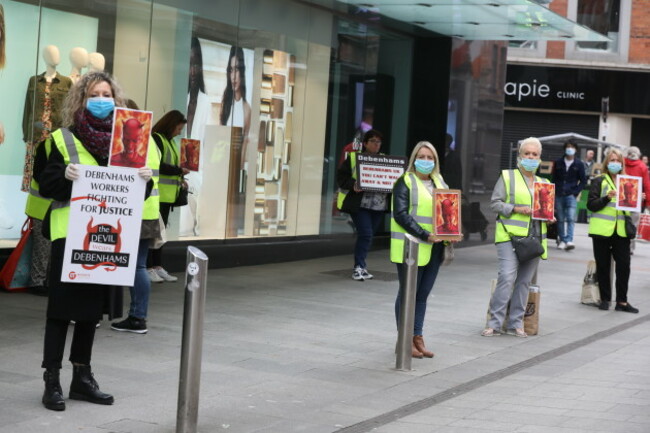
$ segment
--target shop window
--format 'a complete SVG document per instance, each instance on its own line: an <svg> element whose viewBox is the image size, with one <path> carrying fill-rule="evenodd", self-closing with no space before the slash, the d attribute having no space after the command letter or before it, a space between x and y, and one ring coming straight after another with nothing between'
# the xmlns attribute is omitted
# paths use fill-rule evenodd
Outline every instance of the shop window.
<svg viewBox="0 0 650 433"><path fill-rule="evenodd" d="M577 9L577 22L597 32L607 36L613 41L611 42L578 42L577 47L581 50L595 50L607 52L616 52L618 48L620 17L620 0L578 0Z"/></svg>

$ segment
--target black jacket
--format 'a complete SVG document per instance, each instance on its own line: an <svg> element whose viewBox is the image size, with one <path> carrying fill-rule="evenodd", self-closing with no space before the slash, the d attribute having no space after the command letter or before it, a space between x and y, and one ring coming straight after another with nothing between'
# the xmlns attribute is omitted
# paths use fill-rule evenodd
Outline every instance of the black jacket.
<svg viewBox="0 0 650 433"><path fill-rule="evenodd" d="M392 215L396 222L405 230L410 234L420 239L427 241L430 233L418 224L409 213L411 192L405 182L403 176L398 179L394 185L392 195Z"/></svg>
<svg viewBox="0 0 650 433"><path fill-rule="evenodd" d="M348 213L354 213L360 210L364 192L358 192L354 191L354 187L356 180L352 177L353 173L351 165L351 159L349 155L348 156L338 169L336 179L337 185L340 189L348 191L342 205L340 211ZM390 194L388 194L387 203L390 203ZM387 207L386 212L390 211Z"/></svg>
<svg viewBox="0 0 650 433"><path fill-rule="evenodd" d="M576 157L567 172L564 157L560 157L554 164L553 177L553 181L556 186L556 197L562 197L571 195L578 196L585 187L586 185L586 178L584 164Z"/></svg>

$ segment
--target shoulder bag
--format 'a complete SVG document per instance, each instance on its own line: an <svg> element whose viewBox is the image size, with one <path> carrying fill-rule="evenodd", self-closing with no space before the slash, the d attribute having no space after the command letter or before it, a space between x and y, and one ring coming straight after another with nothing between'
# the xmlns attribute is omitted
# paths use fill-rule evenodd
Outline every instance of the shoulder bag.
<svg viewBox="0 0 650 433"><path fill-rule="evenodd" d="M527 236L515 236L510 233L499 217L499 221L502 224L504 229L509 236L510 237L513 250L517 258L520 263L526 262L542 255L544 251L541 241L541 237L530 233L530 228Z"/></svg>
<svg viewBox="0 0 650 433"><path fill-rule="evenodd" d="M627 238L631 239L635 239L637 234L637 231L636 227L632 221L631 216L629 215L624 215L625 221L625 231Z"/></svg>

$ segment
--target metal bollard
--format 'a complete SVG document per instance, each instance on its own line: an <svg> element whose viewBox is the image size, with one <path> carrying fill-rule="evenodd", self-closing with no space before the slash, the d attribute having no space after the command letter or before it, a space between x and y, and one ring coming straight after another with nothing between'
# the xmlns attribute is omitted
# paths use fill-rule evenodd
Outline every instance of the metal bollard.
<svg viewBox="0 0 650 433"><path fill-rule="evenodd" d="M207 280L208 258L202 251L190 245L187 251L187 259L182 342L178 400L176 433L197 433L197 427L202 349L204 314Z"/></svg>
<svg viewBox="0 0 650 433"><path fill-rule="evenodd" d="M400 281L400 303L397 350L396 365L397 370L407 371L411 370L412 354L412 346L415 308L416 290L418 267L418 252L419 242L412 236L405 234L404 255L404 264L406 264L406 271L404 277L404 281Z"/></svg>

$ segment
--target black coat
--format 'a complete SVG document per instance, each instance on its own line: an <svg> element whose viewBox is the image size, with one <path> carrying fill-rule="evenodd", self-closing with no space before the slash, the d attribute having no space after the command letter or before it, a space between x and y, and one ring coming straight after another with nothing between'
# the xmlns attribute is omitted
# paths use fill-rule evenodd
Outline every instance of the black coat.
<svg viewBox="0 0 650 433"><path fill-rule="evenodd" d="M100 321L104 313L111 319L121 317L123 313L123 287L92 284L66 283L61 281L61 276L66 238L56 240L52 243L50 271L48 277L49 295L47 313L47 318L81 321ZM70 200L72 189L72 182L66 179L64 174L66 165L61 154L54 144L48 159L45 154L44 146L40 145L37 151L34 168L34 175L39 184L39 191L42 196L60 201ZM50 210L49 209L43 224L45 234L49 235ZM106 165L107 161L98 161L101 165Z"/></svg>
<svg viewBox="0 0 650 433"><path fill-rule="evenodd" d="M337 186L342 190L348 191L347 193L340 210L347 213L355 213L360 210L364 192L358 192L354 191L354 186L357 180L352 177L353 173L350 155L348 156L338 169L336 178ZM387 203L390 203L390 196L388 193ZM387 205L386 213L389 210Z"/></svg>

